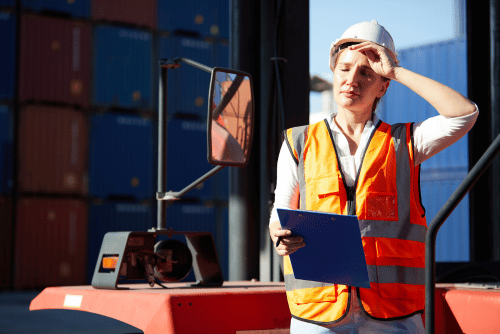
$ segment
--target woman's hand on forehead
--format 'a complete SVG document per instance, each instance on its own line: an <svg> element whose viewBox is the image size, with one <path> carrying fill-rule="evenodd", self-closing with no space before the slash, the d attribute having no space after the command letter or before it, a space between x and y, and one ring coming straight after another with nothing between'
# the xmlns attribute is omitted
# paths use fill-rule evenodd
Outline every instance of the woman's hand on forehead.
<svg viewBox="0 0 500 334"><path fill-rule="evenodd" d="M395 79L394 72L395 68L399 66L397 59L395 59L394 55L390 52L384 47L375 43L371 42L365 42L349 46L348 49L353 50L360 52L367 57L371 67L376 73L389 79Z"/></svg>

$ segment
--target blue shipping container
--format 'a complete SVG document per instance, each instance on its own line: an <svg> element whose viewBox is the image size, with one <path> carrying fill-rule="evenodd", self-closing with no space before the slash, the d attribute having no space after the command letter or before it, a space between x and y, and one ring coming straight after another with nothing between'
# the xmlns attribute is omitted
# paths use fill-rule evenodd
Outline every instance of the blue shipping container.
<svg viewBox="0 0 500 334"><path fill-rule="evenodd" d="M166 178L168 191L179 191L190 184L213 168L214 166L208 163L207 158L207 127L205 122L180 119L173 119L168 122L167 129L167 141ZM213 196L213 177L208 179L197 187L188 192L184 197L189 197L201 199L211 199Z"/></svg>
<svg viewBox="0 0 500 334"><path fill-rule="evenodd" d="M438 232L436 242L436 261L445 262L452 262L457 261L466 262L470 261L470 243L469 216L469 199L467 195L443 224ZM439 169L422 171L421 176L421 182L422 202L426 210L427 223L429 224L449 198L457 188L467 173L467 168L443 168Z"/></svg>
<svg viewBox="0 0 500 334"><path fill-rule="evenodd" d="M397 51L401 66L449 86L467 97L467 72L466 39L460 38ZM468 136L466 135L456 143L422 163L422 180L421 184L422 194L422 200L427 209L426 217L429 224L465 176L468 170ZM378 108L379 117L388 123L409 122L419 122L438 115L437 111L427 102L405 86L393 81ZM469 261L469 231L468 198L467 196L448 219L439 232L437 242L437 261Z"/></svg>
<svg viewBox="0 0 500 334"><path fill-rule="evenodd" d="M0 0L0 7L7 6L14 7L16 3L16 0Z"/></svg>
<svg viewBox="0 0 500 334"><path fill-rule="evenodd" d="M90 0L18 0L22 2L22 7L30 9L36 11L51 11L61 13L68 14L75 17L88 18L90 15Z"/></svg>
<svg viewBox="0 0 500 334"><path fill-rule="evenodd" d="M158 29L175 33L191 34L199 36L205 36L229 38L229 0L221 0L214 2L203 0L188 0L180 1L158 0Z"/></svg>
<svg viewBox="0 0 500 334"><path fill-rule="evenodd" d="M140 231L144 232L153 227L156 227L156 214L154 205L136 203L114 202L95 202L90 205L89 210L88 236L87 280L90 285L102 243L104 235L109 232L132 231Z"/></svg>
<svg viewBox="0 0 500 334"><path fill-rule="evenodd" d="M168 72L167 110L169 115L181 113L194 115L203 120L206 120L208 109L208 101L210 82L210 73L201 70L181 62L181 67ZM205 40L182 37L168 37L160 39L159 48L159 59L166 58L185 57L211 67L213 66L214 44Z"/></svg>
<svg viewBox="0 0 500 334"><path fill-rule="evenodd" d="M227 241L225 242L226 248L217 247L224 244L224 240L227 240L227 224L221 229L217 227L221 222L219 224L217 218L218 214L216 206L209 206L199 203L173 203L166 211L166 228L172 228L177 231L208 232L212 233L223 273L226 272L226 279L227 277ZM190 273L183 281L195 281L195 277L192 270ZM175 236L174 239L185 242L184 236ZM225 227L225 233L222 229Z"/></svg>
<svg viewBox="0 0 500 334"><path fill-rule="evenodd" d="M13 116L9 107L5 105L0 105L0 194L9 194L13 183L12 176L13 178L13 133L14 129L13 122Z"/></svg>
<svg viewBox="0 0 500 334"><path fill-rule="evenodd" d="M151 33L135 29L107 26L97 26L93 32L93 58L92 103L97 106L130 108L135 109L152 109L152 87L153 83L152 68L152 53L153 41Z"/></svg>
<svg viewBox="0 0 500 334"><path fill-rule="evenodd" d="M91 116L89 167L89 195L100 198L119 197L129 197L136 200L155 198L153 171L153 167L156 160L156 156L153 151L153 124L151 120L143 117L132 115L108 114Z"/></svg>
<svg viewBox="0 0 500 334"><path fill-rule="evenodd" d="M14 95L15 73L15 49L16 37L15 33L16 29L15 14L8 11L0 11L0 31L2 32L0 35L0 49L2 50L0 53L0 99L13 99Z"/></svg>

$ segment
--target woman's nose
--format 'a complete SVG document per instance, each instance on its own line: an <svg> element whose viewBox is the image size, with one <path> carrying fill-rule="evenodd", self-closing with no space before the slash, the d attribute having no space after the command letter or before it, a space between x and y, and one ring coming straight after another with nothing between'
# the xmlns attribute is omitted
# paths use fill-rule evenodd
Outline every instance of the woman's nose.
<svg viewBox="0 0 500 334"><path fill-rule="evenodd" d="M347 73L346 82L348 84L352 86L357 86L358 82L358 71L354 70L352 70Z"/></svg>

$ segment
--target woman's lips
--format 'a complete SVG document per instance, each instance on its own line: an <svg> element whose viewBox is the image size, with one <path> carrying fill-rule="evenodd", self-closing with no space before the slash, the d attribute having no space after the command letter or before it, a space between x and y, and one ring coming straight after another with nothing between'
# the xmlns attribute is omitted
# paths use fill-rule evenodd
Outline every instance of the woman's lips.
<svg viewBox="0 0 500 334"><path fill-rule="evenodd" d="M359 96L359 94L352 91L342 91L341 93L347 96L348 97L352 97Z"/></svg>

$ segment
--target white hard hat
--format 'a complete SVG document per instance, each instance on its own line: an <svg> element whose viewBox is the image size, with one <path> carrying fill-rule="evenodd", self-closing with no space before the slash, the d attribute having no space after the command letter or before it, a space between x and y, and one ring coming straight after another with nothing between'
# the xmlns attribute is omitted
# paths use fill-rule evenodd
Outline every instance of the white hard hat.
<svg viewBox="0 0 500 334"><path fill-rule="evenodd" d="M356 24L350 27L342 34L341 38L332 43L329 60L331 69L333 69L333 64L334 58L338 52L341 45L350 42L361 42L370 41L383 46L391 52L397 61L397 54L393 40L388 31L382 26L378 24L376 20L372 20L371 22L367 22L367 21Z"/></svg>

